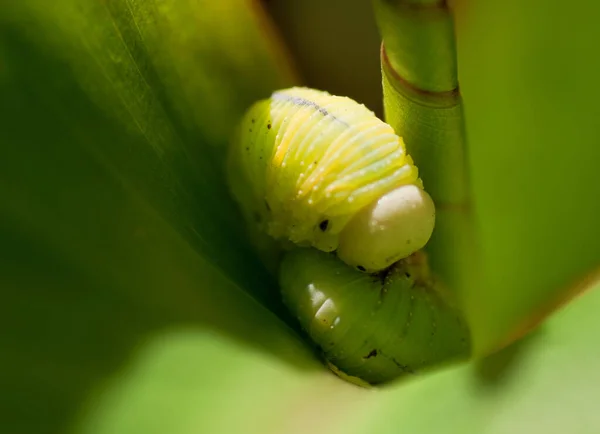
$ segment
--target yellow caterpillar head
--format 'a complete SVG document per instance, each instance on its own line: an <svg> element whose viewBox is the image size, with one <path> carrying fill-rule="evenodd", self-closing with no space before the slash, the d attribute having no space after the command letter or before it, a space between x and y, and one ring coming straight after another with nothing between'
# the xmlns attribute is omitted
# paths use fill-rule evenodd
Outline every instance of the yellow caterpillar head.
<svg viewBox="0 0 600 434"><path fill-rule="evenodd" d="M385 123L364 106L346 97L333 96L325 92L303 88L292 88L273 93L271 97L252 106L244 117L230 151L229 168L230 186L247 219L257 225L258 229L274 239L299 246L311 246L326 252L336 251L339 258L349 265L362 271L373 272L381 270L424 247L432 233L435 221L435 207L430 197L424 190L416 169L401 138Z"/></svg>

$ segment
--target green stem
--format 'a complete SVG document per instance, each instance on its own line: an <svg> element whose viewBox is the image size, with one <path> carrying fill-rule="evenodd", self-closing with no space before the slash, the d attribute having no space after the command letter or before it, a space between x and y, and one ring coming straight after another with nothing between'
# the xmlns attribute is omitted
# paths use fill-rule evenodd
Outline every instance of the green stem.
<svg viewBox="0 0 600 434"><path fill-rule="evenodd" d="M458 84L453 19L445 1L441 0L375 0L375 12L380 30L384 38L386 51L391 67L408 85L425 92L447 92L456 91Z"/></svg>
<svg viewBox="0 0 600 434"><path fill-rule="evenodd" d="M385 119L405 141L408 150L418 167L426 189L435 201L437 210L436 229L427 247L433 271L455 291L460 291L473 282L474 259L478 256L474 251L475 239L470 200L462 100L459 92L453 17L445 0L374 0L375 13L383 41L381 55Z"/></svg>

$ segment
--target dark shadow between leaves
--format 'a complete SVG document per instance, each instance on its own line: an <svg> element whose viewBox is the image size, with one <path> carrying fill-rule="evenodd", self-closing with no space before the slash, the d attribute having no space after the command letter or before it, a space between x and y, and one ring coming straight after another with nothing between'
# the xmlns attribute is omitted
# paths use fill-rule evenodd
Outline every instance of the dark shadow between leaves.
<svg viewBox="0 0 600 434"><path fill-rule="evenodd" d="M505 348L481 360L475 364L475 374L477 384L483 388L492 390L510 382L513 375L516 375L521 364L525 361L533 347L538 340L543 338L544 331L542 326Z"/></svg>

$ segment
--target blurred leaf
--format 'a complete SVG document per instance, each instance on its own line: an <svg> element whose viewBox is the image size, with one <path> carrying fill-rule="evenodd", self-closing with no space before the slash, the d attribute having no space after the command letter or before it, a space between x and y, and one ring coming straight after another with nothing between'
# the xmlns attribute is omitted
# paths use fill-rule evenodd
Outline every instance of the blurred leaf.
<svg viewBox="0 0 600 434"><path fill-rule="evenodd" d="M168 433L184 434L198 432L267 433L390 434L400 432L411 433L477 433L486 434L543 432L547 434L569 432L596 434L600 423L596 408L600 379L597 367L600 349L593 345L599 324L597 313L600 308L600 286L574 302L547 322L541 330L524 341L476 364L450 369L377 391L361 390L336 379L309 372L299 372L245 348L236 348L228 339L191 329L175 330L163 336L157 336L137 352L125 369L109 383L107 391L88 402L90 413L81 420L82 432L91 434Z"/></svg>
<svg viewBox="0 0 600 434"><path fill-rule="evenodd" d="M566 432L592 434L598 432L600 420L596 407L600 388L600 374L597 369L600 350L595 344L599 324L597 312L600 308L600 285L596 285L595 290L586 294L556 314L534 335L516 348L508 347L503 353L518 352L514 354L497 354L481 363L496 365L496 379L492 377L493 368L474 365L445 371L397 389L386 391L378 398L377 410L371 414L372 424L367 432L379 434L395 433L400 430L407 433L473 433L490 434L511 433L518 434L533 433L558 434ZM505 363L497 363L497 358L503 358ZM505 369L497 370L502 364Z"/></svg>
<svg viewBox="0 0 600 434"><path fill-rule="evenodd" d="M428 2L381 1L375 3L382 32L396 57L382 58L384 73L394 65L402 66L401 73L384 74L384 91L386 117L404 138L438 207L436 230L428 246L433 269L460 294L472 327L476 353L481 355L501 347L526 333L556 308L600 275L600 227L596 222L600 209L600 184L594 178L600 155L596 102L600 93L591 85L600 73L600 62L587 54L594 50L594 41L600 36L594 18L600 10L594 2L579 1L565 10L563 2L535 2L524 7L521 2L474 1L457 2L460 87L464 100L469 167L462 171L461 132L456 122L462 120L454 89L451 36L452 32L444 19L446 5L431 8ZM461 181L468 170L472 188L472 197L468 197ZM560 26L579 30L562 35L552 30ZM439 71L431 71L431 59L438 56Z"/></svg>
<svg viewBox="0 0 600 434"><path fill-rule="evenodd" d="M600 355L594 345L600 292L590 292L549 320L540 334L493 364L456 368L373 392L355 388L323 370L296 335L254 298L277 312L278 305L268 297L273 286L245 243L237 215L222 183L221 162L228 131L247 104L275 89L296 82L265 20L248 0L166 0L160 1L22 0L0 3L0 283L4 297L0 310L0 418L10 434L64 432L67 427L89 434L232 432L340 433L435 432L597 432L596 393L600 385L596 367ZM493 204L507 205L507 192L494 189L486 174L500 159L498 154L473 151L483 166L473 171L481 185L478 204L492 250L486 257L491 276L506 278L504 298L499 298L502 281L481 288L481 311L508 321L507 312L515 312L511 299L539 303L553 289L589 268L598 233L588 225L597 204L566 197L554 219L538 220L556 198L540 186L582 188L579 192L594 194L593 183L575 184L590 177L589 147L594 117L585 82L553 87L556 102L534 78L570 73L574 77L593 61L561 51L574 68L546 71L553 47L543 45L555 27L537 28L530 8L520 5L528 13L515 23L518 36L506 35L506 25L479 30L483 40L470 43L505 47L475 72L475 50L468 51L466 92L474 110L489 107L488 113L466 112L474 121L469 140L497 152L501 122L508 126L509 150L524 154L520 173L505 170L497 177L513 188L528 175L529 200L515 199L505 215ZM578 209L573 241L560 232L549 246L546 236L553 223L571 223L567 210ZM539 49L542 62L530 73L517 70L519 62L535 62L518 49L519 38ZM556 147L559 139L537 128L564 124L571 155ZM510 100L495 93L509 89L514 84L528 106L508 113ZM496 330L481 317L481 342L490 342L504 334L506 327ZM557 154L573 169L561 181L537 176L557 173ZM493 9L473 9L489 27ZM539 138L550 139L553 155L541 153ZM577 36L560 34L584 48L590 48ZM541 32L527 36L524 22ZM544 166L531 165L531 159L544 156ZM584 17L582 29L591 29L592 18ZM549 10L556 20L560 15L554 5ZM577 104L560 109L566 101Z"/></svg>
<svg viewBox="0 0 600 434"><path fill-rule="evenodd" d="M155 336L136 352L126 366L107 385L106 391L93 395L86 405L90 412L83 416L78 425L82 434L137 434L167 433L184 434L205 433L292 434L313 433L348 433L369 416L364 410L371 396L363 390L341 381L324 370L299 371L287 362L275 359L233 342L223 335L187 328ZM272 341L271 346L283 350L280 342Z"/></svg>
<svg viewBox="0 0 600 434"><path fill-rule="evenodd" d="M459 66L466 116L475 209L482 248L481 266L471 268L472 275L479 274L463 294L478 350L483 352L521 334L577 289L574 285L600 264L600 184L597 179L597 167L600 160L600 127L597 104L600 99L600 87L594 85L600 75L600 61L594 54L600 35L597 19L600 13L600 4L587 0L576 0L568 4L538 0L527 2L512 0L501 2L479 0L458 3Z"/></svg>
<svg viewBox="0 0 600 434"><path fill-rule="evenodd" d="M11 433L56 432L66 425L91 388L116 370L143 340L165 328L186 324L206 333L216 330L234 342L232 351L245 346L285 362L292 371L318 367L297 337L245 291L275 310L280 305L268 297L275 287L241 239L244 235L221 178L222 151L230 130L247 105L274 89L294 83L294 77L262 14L247 1L131 1L32 0L0 3L0 268L0 284L5 298L0 306L0 383L2 390L2 425Z"/></svg>
<svg viewBox="0 0 600 434"><path fill-rule="evenodd" d="M246 273L257 264L246 264L250 251L224 250L223 246L235 244L243 234L222 179L223 160L221 148L227 143L231 129L247 106L272 90L294 82L275 40L267 43L268 28L243 0L221 3L192 1L180 2L87 1L61 0L49 8L44 0L2 4L2 48L3 122L6 126L8 145L16 148L19 154L11 155L8 147L3 163L24 161L25 149L16 145L41 146L48 152L69 152L68 146L99 154L93 158L105 161L118 176L125 178L159 213L213 263L227 271L236 281L245 282L257 273ZM33 178L30 183L36 188L41 178ZM55 130L45 132L40 123ZM259 287L262 277L249 287ZM228 16L225 24L216 18ZM10 172L3 175L11 182Z"/></svg>
<svg viewBox="0 0 600 434"><path fill-rule="evenodd" d="M267 6L296 60L307 86L327 91L335 95L348 96L365 105L382 117L382 92L379 59L380 40L374 17L371 0L303 0L299 1L279 0L265 0Z"/></svg>

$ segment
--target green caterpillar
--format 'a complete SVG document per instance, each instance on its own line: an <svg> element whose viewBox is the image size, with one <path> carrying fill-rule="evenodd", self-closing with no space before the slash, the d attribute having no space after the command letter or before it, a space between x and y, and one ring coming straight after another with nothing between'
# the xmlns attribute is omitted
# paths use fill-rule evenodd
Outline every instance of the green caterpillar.
<svg viewBox="0 0 600 434"><path fill-rule="evenodd" d="M424 255L420 252L398 262L383 272L371 275L351 269L334 256L314 249L297 249L287 254L282 262L280 280L284 302L301 323L305 331L317 345L333 370L375 385L408 374L414 374L438 362L461 356L469 350L468 333L459 311L451 306L441 293L434 290L434 281L427 268Z"/></svg>
<svg viewBox="0 0 600 434"><path fill-rule="evenodd" d="M384 382L468 351L468 334L460 315L437 291L426 265L421 250L431 237L435 222L435 207L422 182L401 138L386 124L365 107L350 99L307 88L292 88L274 92L270 98L255 103L245 114L233 139L228 158L228 181L233 197L240 206L255 244L265 263L278 275L284 302L336 371L374 384Z"/></svg>

